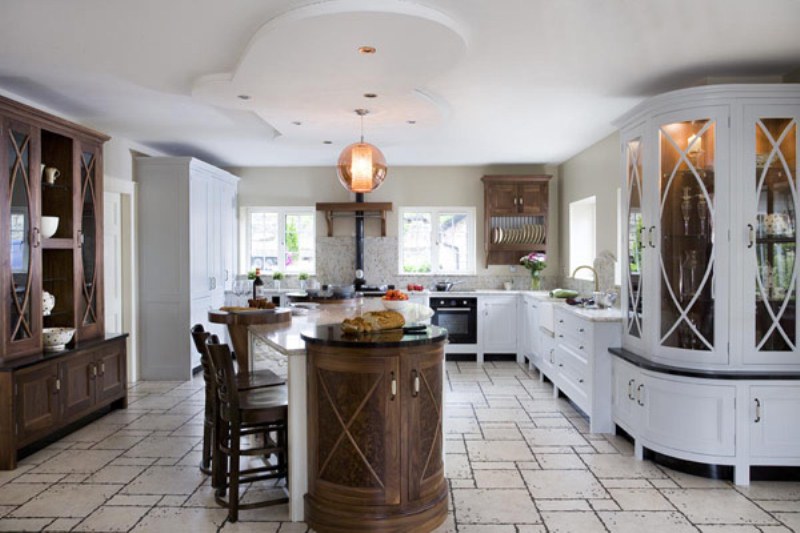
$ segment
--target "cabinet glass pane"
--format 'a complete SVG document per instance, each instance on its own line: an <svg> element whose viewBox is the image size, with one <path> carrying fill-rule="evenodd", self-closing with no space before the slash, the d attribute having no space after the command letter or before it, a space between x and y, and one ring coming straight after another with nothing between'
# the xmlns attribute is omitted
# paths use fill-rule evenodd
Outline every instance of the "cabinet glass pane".
<svg viewBox="0 0 800 533"><path fill-rule="evenodd" d="M638 338L642 337L642 260L644 248L643 235L644 229L642 215L642 155L641 140L637 138L627 143L626 149L627 169L628 237L628 260L626 277L628 300L627 331L629 335Z"/></svg>
<svg viewBox="0 0 800 533"><path fill-rule="evenodd" d="M660 132L660 185L660 231L661 309L660 342L663 346L706 351L714 350L714 214L715 180L714 176L715 124L710 119L675 123L662 126Z"/></svg>
<svg viewBox="0 0 800 533"><path fill-rule="evenodd" d="M97 322L97 306L95 262L96 256L96 193L95 189L96 177L96 160L92 152L83 152L81 159L82 198L81 221L81 254L83 270L82 285L82 325L89 325Z"/></svg>
<svg viewBox="0 0 800 533"><path fill-rule="evenodd" d="M12 130L8 132L9 197L10 213L9 230L11 278L10 291L11 291L9 316L10 338L15 341L32 337L31 294L31 215L32 195L30 187L29 165L30 151L30 135Z"/></svg>
<svg viewBox="0 0 800 533"><path fill-rule="evenodd" d="M755 242L755 250L757 263L755 305L755 339L757 351L793 351L797 349L796 332L797 267L796 262L796 217L798 204L797 169L797 123L793 119L772 118L759 120L755 127L756 145L755 161L756 213Z"/></svg>

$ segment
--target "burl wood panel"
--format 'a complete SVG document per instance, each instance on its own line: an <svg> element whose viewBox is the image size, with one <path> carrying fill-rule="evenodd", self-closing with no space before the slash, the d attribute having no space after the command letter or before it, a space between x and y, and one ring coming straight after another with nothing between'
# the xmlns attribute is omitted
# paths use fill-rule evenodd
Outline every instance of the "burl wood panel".
<svg viewBox="0 0 800 533"><path fill-rule="evenodd" d="M443 343L433 345L391 348L348 348L308 345L309 467L309 491L306 497L306 521L319 533L368 531L372 532L431 531L443 522L447 513L447 491L443 465L442 403Z"/></svg>

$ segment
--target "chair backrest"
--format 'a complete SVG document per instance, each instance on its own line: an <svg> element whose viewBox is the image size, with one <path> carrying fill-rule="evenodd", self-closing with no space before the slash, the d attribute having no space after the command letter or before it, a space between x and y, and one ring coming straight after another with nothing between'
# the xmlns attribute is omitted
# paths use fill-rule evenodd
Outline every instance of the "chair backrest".
<svg viewBox="0 0 800 533"><path fill-rule="evenodd" d="M204 383L208 386L215 386L210 357L206 346L206 342L211 334L205 330L202 324L196 324L191 329L191 335L197 351L200 355L201 365L203 372Z"/></svg>
<svg viewBox="0 0 800 533"><path fill-rule="evenodd" d="M220 344L217 335L210 335L206 343L206 347L211 361L218 399L222 408L220 414L225 418L238 412L239 404L238 389L231 352L227 344Z"/></svg>

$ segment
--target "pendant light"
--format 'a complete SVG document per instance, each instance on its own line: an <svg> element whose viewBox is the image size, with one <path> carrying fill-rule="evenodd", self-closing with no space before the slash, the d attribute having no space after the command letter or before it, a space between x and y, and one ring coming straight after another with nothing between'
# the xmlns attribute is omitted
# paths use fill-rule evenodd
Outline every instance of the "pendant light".
<svg viewBox="0 0 800 533"><path fill-rule="evenodd" d="M383 182L386 176L387 170L386 160L382 152L374 145L364 142L363 125L364 116L370 112L365 109L356 109L355 113L361 117L361 138L360 142L349 145L342 152L338 160L337 171L338 178L343 186L354 193L368 193L378 188Z"/></svg>

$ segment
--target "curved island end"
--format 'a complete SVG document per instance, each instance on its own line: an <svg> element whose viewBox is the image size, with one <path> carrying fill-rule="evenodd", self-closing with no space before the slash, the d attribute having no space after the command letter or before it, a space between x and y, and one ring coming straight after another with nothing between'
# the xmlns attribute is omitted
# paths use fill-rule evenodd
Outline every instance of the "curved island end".
<svg viewBox="0 0 800 533"><path fill-rule="evenodd" d="M388 331L351 337L342 335L338 324L319 327L303 334L307 353L308 447L308 492L305 497L305 513L307 524L320 533L365 531L376 532L432 531L447 517L447 487L444 475L443 442L444 345L447 331L434 325L417 332Z"/></svg>

